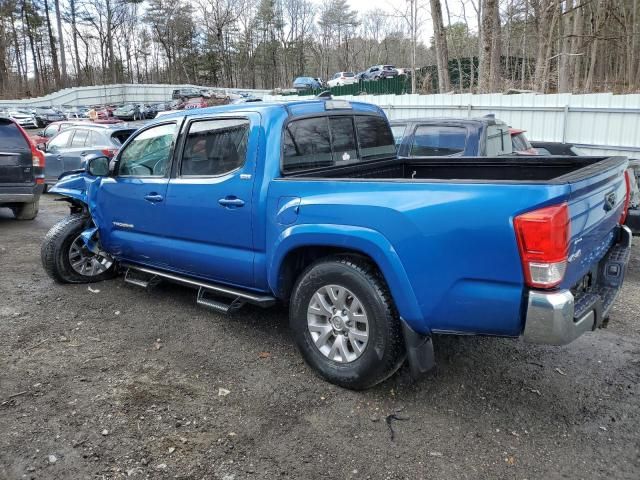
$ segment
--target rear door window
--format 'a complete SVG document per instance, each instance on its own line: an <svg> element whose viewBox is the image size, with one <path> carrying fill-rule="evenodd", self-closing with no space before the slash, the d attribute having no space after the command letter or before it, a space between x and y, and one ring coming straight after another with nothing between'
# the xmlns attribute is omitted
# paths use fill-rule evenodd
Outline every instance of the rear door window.
<svg viewBox="0 0 640 480"><path fill-rule="evenodd" d="M410 156L445 156L458 154L464 152L465 148L467 135L466 128L454 126L426 125L421 125L416 128L412 144Z"/></svg>
<svg viewBox="0 0 640 480"><path fill-rule="evenodd" d="M85 146L85 143L89 134L89 131L83 129L79 129L74 132L71 144L71 148L81 148Z"/></svg>
<svg viewBox="0 0 640 480"><path fill-rule="evenodd" d="M87 146L94 146L102 144L102 137L99 132L94 131L90 131L86 141L85 144Z"/></svg>
<svg viewBox="0 0 640 480"><path fill-rule="evenodd" d="M12 122L5 122L0 120L0 150L14 149L23 150L29 150L30 146L17 126Z"/></svg>
<svg viewBox="0 0 640 480"><path fill-rule="evenodd" d="M487 128L486 151L486 156L494 156L509 155L513 153L511 136L506 126L489 125Z"/></svg>
<svg viewBox="0 0 640 480"><path fill-rule="evenodd" d="M249 127L249 121L242 119L221 119L217 120L198 121L191 124L185 143L181 166L181 176L218 176L234 171L243 165L246 157Z"/></svg>
<svg viewBox="0 0 640 480"><path fill-rule="evenodd" d="M48 144L48 150L54 151L67 146L71 137L73 133L73 130L64 130L52 139Z"/></svg>

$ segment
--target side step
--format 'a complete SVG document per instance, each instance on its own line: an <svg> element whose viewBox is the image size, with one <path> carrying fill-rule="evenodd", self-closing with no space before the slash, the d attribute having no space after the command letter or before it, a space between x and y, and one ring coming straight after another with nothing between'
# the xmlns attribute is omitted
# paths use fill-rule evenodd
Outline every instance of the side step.
<svg viewBox="0 0 640 480"><path fill-rule="evenodd" d="M127 268L124 278L124 282L144 288L156 286L161 280L157 275L144 274L140 275L136 270L131 268Z"/></svg>
<svg viewBox="0 0 640 480"><path fill-rule="evenodd" d="M208 289L200 287L198 291L197 298L197 304L207 307L225 314L233 312L241 308L246 303L239 297L237 297L230 302L232 303L225 303L220 301L213 298L207 297Z"/></svg>
<svg viewBox="0 0 640 480"><path fill-rule="evenodd" d="M236 310L246 303L256 305L265 308L273 306L276 301L275 297L208 282L150 268L131 264L121 264L126 269L125 282L144 287L152 286L162 279L187 286L198 288L197 303L214 309L226 313ZM233 299L229 304L223 303L206 294L227 297Z"/></svg>

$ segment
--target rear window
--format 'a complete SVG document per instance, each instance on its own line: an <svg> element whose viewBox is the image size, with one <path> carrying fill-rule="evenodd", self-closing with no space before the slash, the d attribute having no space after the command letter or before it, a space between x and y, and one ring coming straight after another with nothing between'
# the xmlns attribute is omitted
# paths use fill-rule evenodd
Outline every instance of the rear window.
<svg viewBox="0 0 640 480"><path fill-rule="evenodd" d="M441 156L454 155L463 152L465 148L467 133L465 127L431 125L421 125L416 129L411 149L411 156Z"/></svg>
<svg viewBox="0 0 640 480"><path fill-rule="evenodd" d="M352 72L345 72L343 73L344 77L353 77L356 75Z"/></svg>
<svg viewBox="0 0 640 480"><path fill-rule="evenodd" d="M327 116L290 121L284 133L283 158L283 172L288 173L316 168L353 164L360 161L394 156L396 152L392 133L385 119L377 116L351 115Z"/></svg>
<svg viewBox="0 0 640 480"><path fill-rule="evenodd" d="M0 150L11 149L25 149L29 150L30 146L17 126L12 122L0 121Z"/></svg>

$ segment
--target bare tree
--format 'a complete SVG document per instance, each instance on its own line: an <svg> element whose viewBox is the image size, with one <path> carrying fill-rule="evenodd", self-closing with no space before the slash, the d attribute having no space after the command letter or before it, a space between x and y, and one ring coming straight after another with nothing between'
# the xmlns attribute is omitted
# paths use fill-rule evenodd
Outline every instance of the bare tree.
<svg viewBox="0 0 640 480"><path fill-rule="evenodd" d="M439 89L441 94L450 90L449 59L446 34L443 21L442 9L440 0L430 0L431 11L434 34L434 41L436 53Z"/></svg>

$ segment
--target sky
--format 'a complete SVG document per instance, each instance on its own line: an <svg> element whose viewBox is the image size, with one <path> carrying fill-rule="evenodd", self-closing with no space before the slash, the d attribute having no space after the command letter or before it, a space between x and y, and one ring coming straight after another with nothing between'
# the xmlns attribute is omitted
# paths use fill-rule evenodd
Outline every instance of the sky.
<svg viewBox="0 0 640 480"><path fill-rule="evenodd" d="M465 12L466 14L466 20L471 30L475 30L477 25L475 13L472 4L472 0L442 0L443 15L445 26L447 23L447 15L445 7L445 1L448 5L452 23L465 20ZM408 10L408 0L347 0L351 8L361 14L377 8L387 12L391 15ZM422 41L428 45L433 34L431 19L429 2L425 0L419 1L421 9L419 16L422 20L420 25L419 36Z"/></svg>

